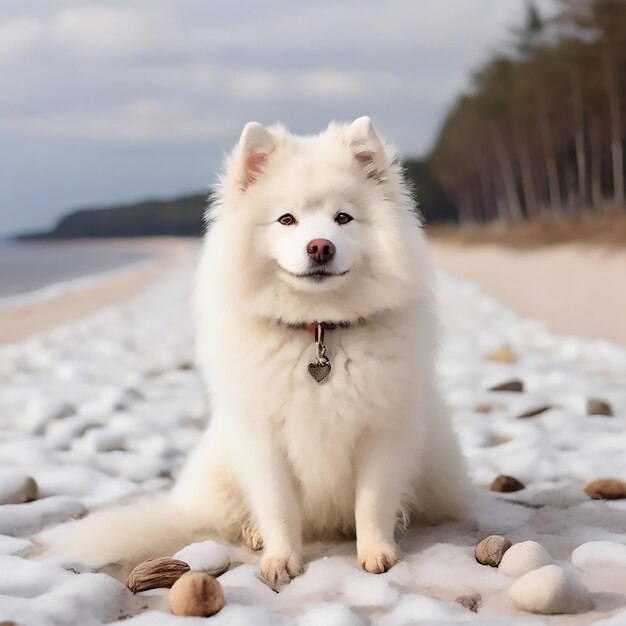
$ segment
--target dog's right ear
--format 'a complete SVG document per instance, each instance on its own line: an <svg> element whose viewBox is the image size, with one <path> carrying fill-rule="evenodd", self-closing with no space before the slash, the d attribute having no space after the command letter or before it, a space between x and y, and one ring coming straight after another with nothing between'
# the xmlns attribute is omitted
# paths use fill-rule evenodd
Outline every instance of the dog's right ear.
<svg viewBox="0 0 626 626"><path fill-rule="evenodd" d="M244 191L257 180L263 169L275 145L275 138L266 128L257 122L250 122L245 125L240 138L239 143L241 170L241 187Z"/></svg>
<svg viewBox="0 0 626 626"><path fill-rule="evenodd" d="M373 178L378 178L384 169L385 153L383 145L375 129L371 120L368 116L362 116L350 124L346 130L346 136L353 158L357 161L368 177Z"/></svg>

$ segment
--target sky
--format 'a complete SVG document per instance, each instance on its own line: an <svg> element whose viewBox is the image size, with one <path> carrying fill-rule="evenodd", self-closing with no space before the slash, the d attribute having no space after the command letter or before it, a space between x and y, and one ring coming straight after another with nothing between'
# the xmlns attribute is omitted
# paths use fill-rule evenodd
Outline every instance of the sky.
<svg viewBox="0 0 626 626"><path fill-rule="evenodd" d="M286 0L102 0L98 1L1 0L0 11L0 109L0 236L51 227L69 209L177 195L209 189L224 153L235 143L246 121L284 122L292 132L303 134L321 131L332 120L350 120L367 113L378 128L405 155L423 155L430 149L448 107L468 85L472 71L494 50L502 49L508 39L507 28L522 21L524 0L323 0L297 2ZM549 0L537 3L549 8Z"/></svg>

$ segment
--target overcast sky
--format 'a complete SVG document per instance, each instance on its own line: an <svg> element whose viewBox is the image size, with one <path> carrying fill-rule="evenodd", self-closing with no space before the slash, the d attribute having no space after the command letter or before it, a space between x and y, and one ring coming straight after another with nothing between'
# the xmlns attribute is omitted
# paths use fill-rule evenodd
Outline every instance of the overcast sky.
<svg viewBox="0 0 626 626"><path fill-rule="evenodd" d="M28 229L49 227L69 208L173 195L209 188L224 152L235 142L244 123L253 119L266 123L282 121L294 132L307 133L322 130L331 119L348 120L367 113L404 155L427 153L448 106L467 85L470 73L492 50L502 47L507 39L507 26L522 20L524 0L317 0L308 2L283 0L104 0L93 2L46 0L1 0L0 11L0 236Z"/></svg>

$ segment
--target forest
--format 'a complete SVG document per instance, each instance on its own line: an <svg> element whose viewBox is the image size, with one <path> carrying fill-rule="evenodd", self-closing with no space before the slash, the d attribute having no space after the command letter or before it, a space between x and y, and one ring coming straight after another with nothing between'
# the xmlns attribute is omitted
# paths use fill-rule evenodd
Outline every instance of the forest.
<svg viewBox="0 0 626 626"><path fill-rule="evenodd" d="M625 210L624 155L624 119L626 115L626 0L557 0L557 14L546 20L533 3L528 3L524 23L511 29L509 48L497 52L474 73L470 90L458 98L446 117L427 163L430 171L454 203L459 223L496 221L515 222L538 217Z"/></svg>

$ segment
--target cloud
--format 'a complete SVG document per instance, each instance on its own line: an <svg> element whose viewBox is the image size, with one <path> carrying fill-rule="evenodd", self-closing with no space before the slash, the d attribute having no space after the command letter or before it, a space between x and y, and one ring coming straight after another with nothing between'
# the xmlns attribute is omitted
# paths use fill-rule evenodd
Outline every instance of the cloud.
<svg viewBox="0 0 626 626"><path fill-rule="evenodd" d="M149 13L138 11L129 7L88 5L77 5L63 9L45 24L50 44L60 49L66 50L74 54L116 59L137 55L147 50L156 40L151 28L152 18Z"/></svg>
<svg viewBox="0 0 626 626"><path fill-rule="evenodd" d="M27 17L17 17L0 23L0 61L7 60L24 56L36 43L41 33L41 25L39 21L35 19Z"/></svg>
<svg viewBox="0 0 626 626"><path fill-rule="evenodd" d="M18 210L38 203L19 180L73 180L73 170L65 171L59 159L36 160L36 154L54 154L69 141L78 153L98 154L98 166L82 172L80 181L40 191L40 207L73 205L74 187L81 183L81 203L91 185L95 201L106 201L98 176L109 150L118 150L106 166L118 197L137 189L138 180L159 179L159 188L180 191L181 180L190 181L180 172L194 169L188 164L180 169L180 153L211 155L206 167L216 167L219 154L235 140L245 122L254 119L269 123L281 120L295 132L317 132L332 119L346 120L368 113L403 153L417 154L427 152L448 106L469 81L470 70L505 41L507 24L520 19L525 4L519 0L412 0L341 2L330 0L303 3L286 0L176 0L28 0L1 0L0 5L0 68L4 88L0 90L0 141L4 149L23 155L10 161L0 186L0 207L11 206ZM136 163L120 165L120 153L159 154L152 177ZM539 0L543 6L555 0Z"/></svg>
<svg viewBox="0 0 626 626"><path fill-rule="evenodd" d="M85 112L78 111L45 113L35 116L17 114L0 119L0 133L12 136L46 137L61 139L130 143L151 141L222 140L238 130L238 125L232 120L222 117L201 115L181 104L166 103L148 99L138 99L130 102L124 106Z"/></svg>

